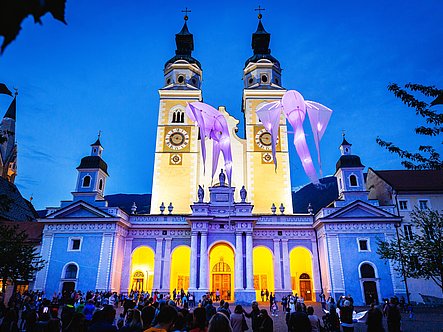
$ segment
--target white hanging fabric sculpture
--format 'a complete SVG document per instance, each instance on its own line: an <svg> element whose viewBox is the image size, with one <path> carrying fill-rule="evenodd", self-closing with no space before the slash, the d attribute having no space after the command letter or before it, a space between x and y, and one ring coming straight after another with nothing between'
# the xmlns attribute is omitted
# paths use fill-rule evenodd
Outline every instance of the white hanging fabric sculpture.
<svg viewBox="0 0 443 332"><path fill-rule="evenodd" d="M257 113L266 130L271 134L272 140L272 150L275 167L277 167L277 162L275 154L275 150L277 139L280 115L282 111L294 130L294 144L305 172L313 183L318 183L318 179L317 175L306 140L303 124L307 111L313 133L318 155L318 160L321 168L320 147L320 141L325 131L331 115L332 110L316 102L310 101L305 101L302 95L298 92L294 90L289 90L284 95L280 101L269 103L262 106Z"/></svg>
<svg viewBox="0 0 443 332"><path fill-rule="evenodd" d="M232 168L232 154L231 150L229 130L226 119L220 112L210 105L200 102L192 102L187 105L186 112L189 118L198 125L200 129L201 141L201 146L204 169L205 169L206 154L205 139L207 137L213 140L212 176L211 180L214 176L217 168L220 152L223 152L225 168L229 184L231 186Z"/></svg>

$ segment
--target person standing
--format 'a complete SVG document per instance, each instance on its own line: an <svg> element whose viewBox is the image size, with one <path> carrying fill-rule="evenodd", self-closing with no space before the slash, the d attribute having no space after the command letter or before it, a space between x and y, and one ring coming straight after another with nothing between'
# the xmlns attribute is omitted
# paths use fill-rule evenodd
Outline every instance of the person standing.
<svg viewBox="0 0 443 332"><path fill-rule="evenodd" d="M251 307L252 305L252 311L249 313L244 312L245 316L249 318L251 318L251 323L252 327L251 327L253 332L258 332L261 325L261 319L262 319L260 310L257 302L255 301L253 301Z"/></svg>
<svg viewBox="0 0 443 332"><path fill-rule="evenodd" d="M398 300L396 297L392 297L386 309L387 320L388 330L390 332L400 332L401 322L401 315L400 310L398 306Z"/></svg>
<svg viewBox="0 0 443 332"><path fill-rule="evenodd" d="M341 324L343 331L344 332L353 332L354 330L353 317L353 312L354 308L350 300L346 299L343 295L338 302L337 306L340 310L340 316Z"/></svg>
<svg viewBox="0 0 443 332"><path fill-rule="evenodd" d="M269 299L269 292L267 288L265 291L266 299L267 302Z"/></svg>
<svg viewBox="0 0 443 332"><path fill-rule="evenodd" d="M260 295L261 293L261 301L264 302L264 296L265 294L263 289L262 288Z"/></svg>
<svg viewBox="0 0 443 332"><path fill-rule="evenodd" d="M262 309L260 310L261 318L261 323L259 329L260 332L273 332L273 321L271 317L269 315L266 309Z"/></svg>
<svg viewBox="0 0 443 332"><path fill-rule="evenodd" d="M307 313L309 320L311 324L311 331L314 332L320 332L322 327L321 324L320 320L317 315L314 314L314 308L311 306L310 305L307 309Z"/></svg>
<svg viewBox="0 0 443 332"><path fill-rule="evenodd" d="M367 332L382 332L384 331L382 319L383 319L383 314L381 310L377 307L376 307L374 302L372 303L371 304L371 309L368 311L366 323L367 327Z"/></svg>
<svg viewBox="0 0 443 332"><path fill-rule="evenodd" d="M237 305L234 310L234 314L233 312L230 317L230 321L232 328L233 332L242 332L246 330L247 330L246 322L245 317L243 311L244 311L242 306L241 305Z"/></svg>
<svg viewBox="0 0 443 332"><path fill-rule="evenodd" d="M296 306L295 312L291 313L289 319L288 330L292 332L311 332L312 328L311 329L311 324L307 314L303 312L302 307L300 303L297 303Z"/></svg>

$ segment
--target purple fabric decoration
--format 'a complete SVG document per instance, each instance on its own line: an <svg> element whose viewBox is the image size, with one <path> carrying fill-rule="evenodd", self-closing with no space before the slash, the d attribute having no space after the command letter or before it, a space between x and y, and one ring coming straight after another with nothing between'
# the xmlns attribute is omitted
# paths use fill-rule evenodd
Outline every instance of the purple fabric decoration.
<svg viewBox="0 0 443 332"><path fill-rule="evenodd" d="M325 106L319 103L311 101L305 101L308 115L312 130L314 135L314 139L316 146L318 157L318 161L320 173L320 176L322 176L322 169L320 149L320 141L327 127L330 118L332 114L332 110Z"/></svg>
<svg viewBox="0 0 443 332"><path fill-rule="evenodd" d="M216 171L220 153L221 151L223 153L225 168L229 184L231 186L232 168L232 156L229 131L226 119L218 110L207 104L200 102L192 102L186 106L186 112L190 119L197 124L200 129L202 156L205 170L206 153L205 138L207 137L213 140L213 156L212 179L214 176Z"/></svg>
<svg viewBox="0 0 443 332"><path fill-rule="evenodd" d="M315 184L319 182L307 144L303 127L303 122L306 115L306 105L303 96L298 92L294 90L288 90L282 98L283 110L288 121L294 129L294 144L303 166L305 172L310 179Z"/></svg>
<svg viewBox="0 0 443 332"><path fill-rule="evenodd" d="M276 147L277 142L280 117L282 110L282 106L281 102L277 101L275 102L267 103L260 108L256 112L265 129L271 134L272 142L272 154L276 171L277 168Z"/></svg>
<svg viewBox="0 0 443 332"><path fill-rule="evenodd" d="M279 123L281 111L284 113L286 118L294 130L294 144L303 166L305 172L313 183L318 183L318 179L309 150L306 140L303 124L307 111L314 135L314 139L318 153L318 159L321 171L320 145L319 144L324 133L332 113L332 110L316 102L310 101L305 101L302 95L298 92L294 90L289 90L284 95L281 101L272 102L264 105L256 111L257 115L267 131L271 134L272 140L272 150L275 167L277 167L277 161L275 155L275 150L278 134Z"/></svg>

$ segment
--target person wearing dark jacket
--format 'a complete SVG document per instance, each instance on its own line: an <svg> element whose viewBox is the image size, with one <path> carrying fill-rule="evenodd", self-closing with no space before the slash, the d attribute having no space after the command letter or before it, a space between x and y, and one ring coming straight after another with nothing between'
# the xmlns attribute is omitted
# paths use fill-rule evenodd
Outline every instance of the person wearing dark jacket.
<svg viewBox="0 0 443 332"><path fill-rule="evenodd" d="M292 332L311 332L311 324L307 314L303 312L303 311L302 307L300 303L296 303L296 311L292 313L291 314L289 319L288 330Z"/></svg>
<svg viewBox="0 0 443 332"><path fill-rule="evenodd" d="M258 332L261 325L261 321L262 319L260 310L256 301L253 301L252 304L252 311L249 313L245 312L245 316L249 318L251 318L251 327L253 332Z"/></svg>
<svg viewBox="0 0 443 332"><path fill-rule="evenodd" d="M343 296L342 296L337 303L337 306L340 310L340 316L341 324L343 331L344 332L350 332L354 331L353 316L354 307L353 306L351 300L347 299Z"/></svg>
<svg viewBox="0 0 443 332"><path fill-rule="evenodd" d="M381 310L375 306L375 302L371 304L371 308L369 311L368 310L366 323L367 327L367 332L384 332L383 324L382 319L383 321L383 314Z"/></svg>
<svg viewBox="0 0 443 332"><path fill-rule="evenodd" d="M387 320L388 330L390 332L400 332L401 328L401 315L400 310L398 306L398 298L394 297L390 299L390 303L388 305L386 309Z"/></svg>
<svg viewBox="0 0 443 332"><path fill-rule="evenodd" d="M117 332L117 327L113 324L115 317L116 311L113 307L109 305L105 305L103 309L94 313L92 324L87 331L92 332Z"/></svg>
<svg viewBox="0 0 443 332"><path fill-rule="evenodd" d="M261 316L261 323L259 329L260 332L273 332L273 321L271 317L269 315L266 309L262 309L260 310Z"/></svg>

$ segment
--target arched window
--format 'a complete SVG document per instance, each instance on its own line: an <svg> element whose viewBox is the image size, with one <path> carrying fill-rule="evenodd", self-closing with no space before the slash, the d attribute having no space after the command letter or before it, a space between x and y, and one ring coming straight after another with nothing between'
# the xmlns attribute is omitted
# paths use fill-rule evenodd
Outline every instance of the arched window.
<svg viewBox="0 0 443 332"><path fill-rule="evenodd" d="M100 178L99 183L99 190L102 191L103 187L103 179Z"/></svg>
<svg viewBox="0 0 443 332"><path fill-rule="evenodd" d="M78 268L77 267L75 264L70 264L66 267L65 272L65 279L76 279L77 277Z"/></svg>
<svg viewBox="0 0 443 332"><path fill-rule="evenodd" d="M172 116L172 123L184 123L184 112L180 110L175 110Z"/></svg>
<svg viewBox="0 0 443 332"><path fill-rule="evenodd" d="M215 264L213 267L212 272L231 272L231 270L230 266L222 261L219 261L221 262Z"/></svg>
<svg viewBox="0 0 443 332"><path fill-rule="evenodd" d="M360 270L361 278L375 278L375 272L374 267L367 263L361 265Z"/></svg>
<svg viewBox="0 0 443 332"><path fill-rule="evenodd" d="M83 180L82 186L85 187L89 187L91 182L91 177L88 175L84 177Z"/></svg>
<svg viewBox="0 0 443 332"><path fill-rule="evenodd" d="M357 181L357 177L354 175L350 175L349 179L350 183L350 187L351 186L353 187L358 186Z"/></svg>
<svg viewBox="0 0 443 332"><path fill-rule="evenodd" d="M310 276L306 273L302 273L299 278L302 279L310 279Z"/></svg>

